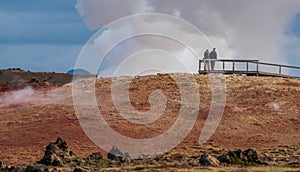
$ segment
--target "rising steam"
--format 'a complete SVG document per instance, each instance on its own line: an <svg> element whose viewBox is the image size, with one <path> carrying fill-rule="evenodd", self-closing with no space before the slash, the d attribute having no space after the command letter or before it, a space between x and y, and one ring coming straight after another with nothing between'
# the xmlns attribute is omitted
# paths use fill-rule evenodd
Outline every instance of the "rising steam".
<svg viewBox="0 0 300 172"><path fill-rule="evenodd" d="M239 1L233 0L226 1L212 0L190 0L187 2L179 0L165 0L161 1L141 0L104 0L100 1L90 0L78 0L77 8L79 12L84 18L88 26L93 29L101 28L109 23L122 17L139 13L151 12L158 13L162 13L183 18L197 27L203 32L217 49L221 58L233 58L256 59L268 62L288 64L291 60L285 49L287 46L292 47L296 50L300 48L299 41L295 41L296 38L287 33L290 24L297 13L300 12L300 3L296 0L288 0L284 1L276 0L267 0L261 1L257 0L249 1L243 0ZM183 34L197 44L199 41L197 37L193 37L193 34L186 30L182 26L180 34ZM116 60L111 59L120 59L125 58L117 53L110 57L111 60L107 60L108 67L116 65ZM166 22L162 25L162 29L166 29L173 30L174 28ZM160 45L165 44L164 40L150 44ZM202 48L197 51L201 57L204 50ZM126 46L124 49L129 49L138 45L133 43L131 47ZM184 54L184 49L178 50L178 54ZM150 56L147 61L142 63L151 63L152 60ZM127 26L131 29L144 29L131 26ZM114 39L114 34L105 40ZM184 61L190 57L181 57ZM192 67L193 64L187 64Z"/></svg>

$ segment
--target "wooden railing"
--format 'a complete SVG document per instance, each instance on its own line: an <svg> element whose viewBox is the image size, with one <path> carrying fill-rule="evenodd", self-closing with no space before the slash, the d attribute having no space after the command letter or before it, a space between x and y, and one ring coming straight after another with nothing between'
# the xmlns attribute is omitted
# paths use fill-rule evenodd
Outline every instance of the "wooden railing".
<svg viewBox="0 0 300 172"><path fill-rule="evenodd" d="M218 59L206 59L204 60L200 60L199 63L199 73L202 74L213 73L234 74L257 75L255 76L261 75L270 76L291 77L300 77L300 67L294 66L285 65L269 63L260 62L259 60L240 60ZM283 72L283 69L290 70L297 70L296 74L292 75L290 72L286 73ZM215 62L215 66L216 66L214 70L211 70L211 62ZM273 72L267 71L267 69L268 68L273 68L275 67L276 72L272 71ZM236 65L239 64L243 66L242 69ZM205 69L204 65L207 65L207 68ZM228 68L229 65L229 70Z"/></svg>

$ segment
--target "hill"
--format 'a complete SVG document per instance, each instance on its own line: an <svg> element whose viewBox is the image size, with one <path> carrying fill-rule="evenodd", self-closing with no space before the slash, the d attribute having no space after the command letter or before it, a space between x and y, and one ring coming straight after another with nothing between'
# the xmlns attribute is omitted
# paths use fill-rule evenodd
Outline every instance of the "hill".
<svg viewBox="0 0 300 172"><path fill-rule="evenodd" d="M11 69L6 69L0 70L0 92L2 92L21 89L25 88L29 86L38 89L45 89L53 87L59 87L72 82L74 80L79 80L89 78L95 78L98 76L91 74L87 73L82 70L74 70L68 71L71 73L66 73L44 72L32 72L23 70L19 68L9 68Z"/></svg>
<svg viewBox="0 0 300 172"><path fill-rule="evenodd" d="M82 69L72 69L68 71L67 74L89 74L91 73L86 70Z"/></svg>
<svg viewBox="0 0 300 172"><path fill-rule="evenodd" d="M210 79L207 75L175 74L183 84L191 84L184 80L188 77L193 77L199 89L200 99L198 118L189 135L171 152L183 154L199 154L202 148L211 148L221 150L229 150L255 148L262 153L282 146L300 145L300 115L299 106L300 80L294 79L262 77L226 76L226 93L227 97L224 113L216 131L204 145L199 145L198 140L208 115L211 102L211 88ZM55 87L46 90L42 88L20 90L16 92L8 91L1 93L0 104L0 119L1 123L0 142L0 160L5 164L23 166L34 163L43 156L44 146L61 136L69 143L69 147L80 156L85 157L93 152L101 152L105 155L105 151L97 147L85 134L81 128L74 110L71 92L72 84L68 84L63 86ZM155 137L168 130L178 116L179 111L180 91L178 86L168 74L134 77L118 77L120 87L124 82L134 79L130 84L129 95L131 103L138 112L144 112L150 109L149 95L155 90L160 89L165 95L168 101L167 108L162 116L156 121L147 125L142 125L129 122L119 114L118 110L112 105L111 90L112 78L104 78L95 80L96 96L103 116L112 128L125 136L138 139ZM83 88L88 86L89 81L81 81ZM126 105L120 108L126 112ZM15 96L22 94L26 96Z"/></svg>

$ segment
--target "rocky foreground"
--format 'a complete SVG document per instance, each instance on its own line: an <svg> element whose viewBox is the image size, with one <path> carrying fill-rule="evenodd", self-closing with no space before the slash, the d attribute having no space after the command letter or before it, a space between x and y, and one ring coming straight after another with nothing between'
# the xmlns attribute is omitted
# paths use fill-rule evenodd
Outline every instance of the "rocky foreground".
<svg viewBox="0 0 300 172"><path fill-rule="evenodd" d="M254 149L251 148L243 151L239 149L234 151L229 151L213 149L201 150L206 153L199 155L195 154L193 155L189 155L169 153L155 156L149 156L145 155L135 159L131 159L130 154L121 152L117 147L113 147L105 158L100 152L94 153L85 158L79 157L73 152L69 150L66 141L58 137L55 142L49 144L46 148L44 155L41 160L24 168L4 166L3 167L0 161L0 167L2 172L38 172L57 171L66 172L70 171L77 172L100 171L139 171L143 170L150 171L167 171L176 169L178 170L183 169L188 170L207 169L204 167L218 167L221 171L222 167L235 166L243 167L256 166L269 166L278 165L286 167L291 167L296 170L300 167L300 146L283 147L276 149L265 150L259 153ZM200 146L199 149L203 149ZM278 164L274 164L275 161Z"/></svg>

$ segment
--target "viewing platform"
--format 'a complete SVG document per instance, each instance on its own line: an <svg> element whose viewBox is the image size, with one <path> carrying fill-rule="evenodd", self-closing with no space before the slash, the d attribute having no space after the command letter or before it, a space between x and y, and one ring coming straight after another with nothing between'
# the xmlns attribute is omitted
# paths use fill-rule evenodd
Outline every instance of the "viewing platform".
<svg viewBox="0 0 300 172"><path fill-rule="evenodd" d="M275 77L296 78L300 78L300 67L277 64L267 63L261 62L258 60L241 60L219 59L210 59L201 59L203 60L199 60L199 74L219 73L222 74L227 75L231 75L254 76L264 76ZM211 63L215 61L215 69L211 71ZM206 71L204 67L204 66L206 63Z"/></svg>

